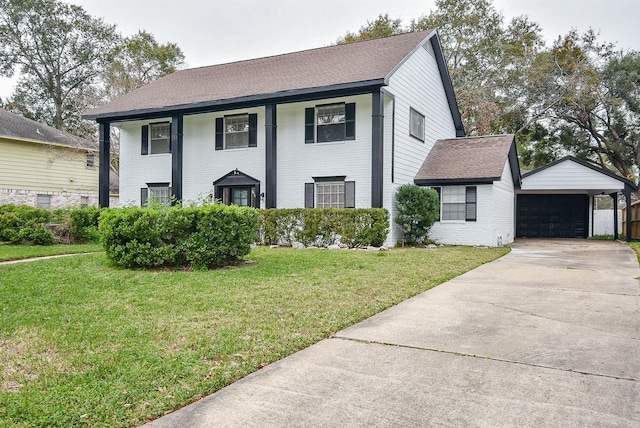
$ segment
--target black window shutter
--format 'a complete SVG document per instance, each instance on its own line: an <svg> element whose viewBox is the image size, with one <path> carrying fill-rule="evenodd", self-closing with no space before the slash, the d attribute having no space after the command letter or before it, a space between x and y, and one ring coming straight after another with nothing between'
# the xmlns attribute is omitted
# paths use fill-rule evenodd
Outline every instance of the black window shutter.
<svg viewBox="0 0 640 428"><path fill-rule="evenodd" d="M251 147L257 147L257 114L249 114L249 139L248 146Z"/></svg>
<svg viewBox="0 0 640 428"><path fill-rule="evenodd" d="M355 181L345 181L345 193L344 204L345 208L355 208Z"/></svg>
<svg viewBox="0 0 640 428"><path fill-rule="evenodd" d="M436 191L438 199L439 205L438 217L436 221L440 221L440 214L442 210L442 198L441 194L442 188L440 187L433 187L432 189Z"/></svg>
<svg viewBox="0 0 640 428"><path fill-rule="evenodd" d="M169 151L171 154L172 150L172 125L173 124L169 123Z"/></svg>
<svg viewBox="0 0 640 428"><path fill-rule="evenodd" d="M311 107L305 109L305 143L314 143L315 141L314 135L315 125L315 108Z"/></svg>
<svg viewBox="0 0 640 428"><path fill-rule="evenodd" d="M315 183L305 183L305 208L314 208L314 193Z"/></svg>
<svg viewBox="0 0 640 428"><path fill-rule="evenodd" d="M477 190L476 186L468 186L466 188L465 221L477 221Z"/></svg>
<svg viewBox="0 0 640 428"><path fill-rule="evenodd" d="M345 113L346 135L346 140L355 140L355 130L356 132L355 123L355 103L346 103L345 106Z"/></svg>
<svg viewBox="0 0 640 428"><path fill-rule="evenodd" d="M148 188L141 188L141 206L145 206L147 202L148 198Z"/></svg>
<svg viewBox="0 0 640 428"><path fill-rule="evenodd" d="M222 118L216 118L215 123L215 150L223 150L224 146L224 119Z"/></svg>
<svg viewBox="0 0 640 428"><path fill-rule="evenodd" d="M141 155L148 155L149 151L149 126L147 125L143 125L141 135L142 135L141 140Z"/></svg>

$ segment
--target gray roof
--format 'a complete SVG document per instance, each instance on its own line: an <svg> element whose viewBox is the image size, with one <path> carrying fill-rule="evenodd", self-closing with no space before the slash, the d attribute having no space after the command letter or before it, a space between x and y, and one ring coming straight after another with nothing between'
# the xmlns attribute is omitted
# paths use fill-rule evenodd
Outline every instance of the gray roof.
<svg viewBox="0 0 640 428"><path fill-rule="evenodd" d="M288 97L300 91L319 92L347 87L374 85L383 85L398 65L417 48L433 38L441 55L436 31L423 31L341 45L332 46L268 57L179 71L153 82L88 112L83 118L90 119L105 119L130 118L199 107L221 105L250 100ZM445 85L451 84L447 73Z"/></svg>
<svg viewBox="0 0 640 428"><path fill-rule="evenodd" d="M414 183L424 185L478 183L485 184L500 180L507 160L511 162L511 169L514 181L519 188L520 174L516 151L514 135L496 135L477 137L471 137L437 140L414 179Z"/></svg>
<svg viewBox="0 0 640 428"><path fill-rule="evenodd" d="M49 126L34 121L6 110L0 109L0 138L24 140L43 143L60 145L70 147L95 150L97 147L96 143L87 140Z"/></svg>

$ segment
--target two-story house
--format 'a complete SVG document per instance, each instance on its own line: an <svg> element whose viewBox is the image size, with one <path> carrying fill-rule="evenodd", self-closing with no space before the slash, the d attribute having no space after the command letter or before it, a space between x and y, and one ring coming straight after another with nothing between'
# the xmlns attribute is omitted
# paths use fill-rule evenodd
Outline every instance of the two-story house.
<svg viewBox="0 0 640 428"><path fill-rule="evenodd" d="M100 128L100 205L108 206L108 162L111 126L120 129L120 200L122 204L144 205L149 199L167 203L172 199L195 202L216 197L224 203L266 208L327 207L385 207L394 219L394 197L397 187L410 182L437 188L441 198L441 216L432 233L440 243L494 245L508 244L515 238L516 193L523 191L513 135L466 138L457 103L436 31L418 32L243 61L179 71L140 88L86 114L84 118L96 120ZM392 223L387 244L396 244L400 232Z"/></svg>

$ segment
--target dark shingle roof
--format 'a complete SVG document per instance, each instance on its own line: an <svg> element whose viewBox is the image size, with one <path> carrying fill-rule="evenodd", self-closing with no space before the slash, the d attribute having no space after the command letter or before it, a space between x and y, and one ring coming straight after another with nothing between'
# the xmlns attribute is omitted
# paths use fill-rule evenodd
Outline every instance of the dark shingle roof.
<svg viewBox="0 0 640 428"><path fill-rule="evenodd" d="M500 179L507 160L511 161L512 174L515 182L519 183L520 175L515 147L514 135L491 135L493 136L472 137L438 140L434 145L417 174L414 181L417 184L428 185L464 183L490 183Z"/></svg>
<svg viewBox="0 0 640 428"><path fill-rule="evenodd" d="M410 53L428 38L433 37L436 33L423 31L341 45L332 46L262 58L179 71L160 79L88 112L84 117L90 119L122 117L126 111L132 115L153 111L171 111L187 106L210 105L214 102L225 102L240 101L249 97L281 97L299 90L337 88L341 86L359 84L383 84L390 74Z"/></svg>
<svg viewBox="0 0 640 428"><path fill-rule="evenodd" d="M53 144L77 148L93 149L97 149L96 143L92 142L57 129L34 121L14 113L0 109L0 138L24 140Z"/></svg>

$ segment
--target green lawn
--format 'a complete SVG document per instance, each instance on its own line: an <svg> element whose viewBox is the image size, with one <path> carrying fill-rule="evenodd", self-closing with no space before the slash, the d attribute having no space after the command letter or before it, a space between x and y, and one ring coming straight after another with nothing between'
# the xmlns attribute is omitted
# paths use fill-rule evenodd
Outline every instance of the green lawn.
<svg viewBox="0 0 640 428"><path fill-rule="evenodd" d="M102 248L100 244L66 245L36 246L12 245L0 244L0 262L3 261L23 259L35 257L77 253L84 253L89 252L102 251Z"/></svg>
<svg viewBox="0 0 640 428"><path fill-rule="evenodd" d="M506 248L441 247L434 249L397 249L387 252L304 250L257 248L247 257L255 263L240 267L205 272L135 271L110 268L103 254L98 254L0 266L0 426L37 427L56 426L134 426L192 402L248 374L397 303L510 251Z"/></svg>
<svg viewBox="0 0 640 428"><path fill-rule="evenodd" d="M640 241L631 241L626 243L636 252L639 262L640 264Z"/></svg>

